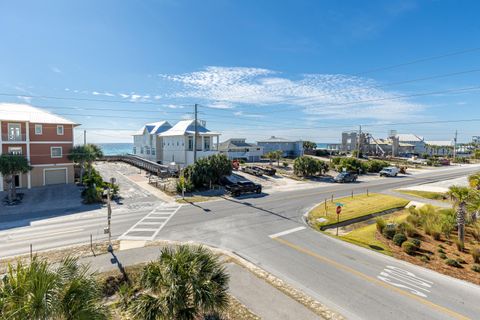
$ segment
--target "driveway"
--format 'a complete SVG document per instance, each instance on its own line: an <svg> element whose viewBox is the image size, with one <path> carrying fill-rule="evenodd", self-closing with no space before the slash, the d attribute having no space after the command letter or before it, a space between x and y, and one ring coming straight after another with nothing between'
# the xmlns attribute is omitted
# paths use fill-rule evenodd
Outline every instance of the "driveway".
<svg viewBox="0 0 480 320"><path fill-rule="evenodd" d="M0 230L7 228L9 223L16 227L26 225L33 220L82 212L94 210L100 208L100 205L86 205L81 202L81 188L75 185L71 184L66 185L62 184L29 189L19 189L18 193L23 195L23 199L20 204L13 206L9 206L2 202L0 204ZM7 196L7 192L0 192L0 198L3 199Z"/></svg>

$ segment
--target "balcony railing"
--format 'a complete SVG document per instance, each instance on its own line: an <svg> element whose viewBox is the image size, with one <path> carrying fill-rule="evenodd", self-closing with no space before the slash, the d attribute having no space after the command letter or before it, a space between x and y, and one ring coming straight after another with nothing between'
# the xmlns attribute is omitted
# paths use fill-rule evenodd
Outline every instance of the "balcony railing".
<svg viewBox="0 0 480 320"><path fill-rule="evenodd" d="M5 142L19 142L26 141L26 135L22 134L18 135L6 134L8 135L2 135L2 141Z"/></svg>

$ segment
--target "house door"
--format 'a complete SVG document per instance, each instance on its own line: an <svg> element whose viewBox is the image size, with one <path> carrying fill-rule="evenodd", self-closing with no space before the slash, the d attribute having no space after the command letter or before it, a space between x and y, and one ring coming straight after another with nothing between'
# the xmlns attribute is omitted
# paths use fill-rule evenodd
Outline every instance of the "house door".
<svg viewBox="0 0 480 320"><path fill-rule="evenodd" d="M19 188L20 186L20 175L15 175L14 178L14 184L15 188Z"/></svg>

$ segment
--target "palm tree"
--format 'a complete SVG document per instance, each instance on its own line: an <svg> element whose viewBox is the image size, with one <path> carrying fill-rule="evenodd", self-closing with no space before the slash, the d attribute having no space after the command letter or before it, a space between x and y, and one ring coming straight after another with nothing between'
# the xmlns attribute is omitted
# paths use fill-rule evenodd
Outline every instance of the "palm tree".
<svg viewBox="0 0 480 320"><path fill-rule="evenodd" d="M465 238L465 219L467 203L471 198L471 190L466 187L458 186L454 185L449 188L448 194L452 199L454 201L454 205L456 209L457 217L456 216L457 221L458 231L458 240L463 246Z"/></svg>
<svg viewBox="0 0 480 320"><path fill-rule="evenodd" d="M475 191L471 191L468 205L467 206L469 212L471 212L471 216L470 218L472 222L475 222L480 215L480 191L474 190Z"/></svg>
<svg viewBox="0 0 480 320"><path fill-rule="evenodd" d="M468 177L468 181L471 188L478 190L480 190L480 172L476 172L478 173L473 174Z"/></svg>
<svg viewBox="0 0 480 320"><path fill-rule="evenodd" d="M228 293L227 295L229 277L218 258L208 250L202 247L192 247L183 245L175 249L167 248L162 249L159 259L146 265L141 276L141 283L146 290L137 296L133 301L129 310L134 319L144 319L148 320L165 319L191 320L201 315L214 314L225 309L228 304Z"/></svg>
<svg viewBox="0 0 480 320"><path fill-rule="evenodd" d="M33 169L29 164L27 158L21 155L4 154L0 156L0 173L4 176L6 181L8 185L8 202L11 203L16 199L16 189L15 185L14 180L15 175L24 174Z"/></svg>
<svg viewBox="0 0 480 320"><path fill-rule="evenodd" d="M108 315L107 309L100 303L101 293L93 275L88 271L88 267L78 265L77 260L72 258L66 258L61 262L59 267L55 269L53 265L34 256L30 264L26 265L19 261L15 266L9 263L7 272L0 283L0 314L6 319L18 320L29 319L64 319L68 320L79 319L87 319L102 320L107 319Z"/></svg>
<svg viewBox="0 0 480 320"><path fill-rule="evenodd" d="M100 147L94 144L87 144L82 146L76 146L71 150L69 155L69 159L73 161L79 165L81 169L80 176L80 182L83 183L83 177L85 166L89 169L89 176L91 176L91 171L93 162L99 158L103 157L103 153Z"/></svg>

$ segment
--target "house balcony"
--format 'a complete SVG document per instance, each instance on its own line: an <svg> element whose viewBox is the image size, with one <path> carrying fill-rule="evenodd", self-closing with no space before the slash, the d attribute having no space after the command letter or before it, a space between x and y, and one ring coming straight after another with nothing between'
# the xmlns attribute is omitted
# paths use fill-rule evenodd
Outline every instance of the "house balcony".
<svg viewBox="0 0 480 320"><path fill-rule="evenodd" d="M25 142L26 140L26 135L22 134L18 135L12 135L8 134L6 135L2 135L1 137L2 139L0 140L4 143L9 142Z"/></svg>

